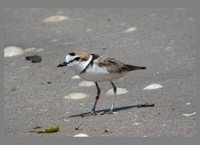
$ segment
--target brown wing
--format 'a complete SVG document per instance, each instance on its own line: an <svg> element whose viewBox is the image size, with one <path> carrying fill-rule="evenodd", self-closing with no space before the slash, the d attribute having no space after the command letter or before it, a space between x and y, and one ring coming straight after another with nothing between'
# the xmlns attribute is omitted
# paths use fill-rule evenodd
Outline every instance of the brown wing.
<svg viewBox="0 0 200 145"><path fill-rule="evenodd" d="M108 72L115 73L121 73L127 71L125 68L125 64L113 58L103 57L101 57L97 59L96 63L101 67L106 67L108 71Z"/></svg>

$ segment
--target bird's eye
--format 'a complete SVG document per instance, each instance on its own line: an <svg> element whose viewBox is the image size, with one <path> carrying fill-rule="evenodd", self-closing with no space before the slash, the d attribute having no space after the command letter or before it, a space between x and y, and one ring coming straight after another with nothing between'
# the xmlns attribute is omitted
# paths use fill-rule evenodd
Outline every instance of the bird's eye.
<svg viewBox="0 0 200 145"><path fill-rule="evenodd" d="M75 59L76 61L80 60L80 57L76 57Z"/></svg>

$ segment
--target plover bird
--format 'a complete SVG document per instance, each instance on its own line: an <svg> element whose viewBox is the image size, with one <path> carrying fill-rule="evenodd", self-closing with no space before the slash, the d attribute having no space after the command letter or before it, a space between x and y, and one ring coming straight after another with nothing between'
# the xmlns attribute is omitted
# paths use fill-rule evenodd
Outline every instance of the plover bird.
<svg viewBox="0 0 200 145"><path fill-rule="evenodd" d="M143 66L135 66L127 64L124 63L113 58L97 55L99 54L80 52L72 52L68 54L67 54L64 62L58 65L57 67L61 67L68 66L81 78L85 80L94 82L96 86L97 90L97 96L96 96L94 104L91 111L91 114L95 114L95 111L97 103L98 102L101 91L98 82L109 81L111 84L113 88L114 95L113 96L111 105L110 110L108 113L112 114L113 112L114 104L116 96L117 88L113 82L113 80L119 79L127 73L131 71L143 69L147 68Z"/></svg>

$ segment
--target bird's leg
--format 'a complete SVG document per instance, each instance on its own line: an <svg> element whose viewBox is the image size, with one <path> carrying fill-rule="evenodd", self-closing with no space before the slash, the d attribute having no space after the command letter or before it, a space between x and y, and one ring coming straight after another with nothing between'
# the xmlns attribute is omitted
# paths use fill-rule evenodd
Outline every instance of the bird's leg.
<svg viewBox="0 0 200 145"><path fill-rule="evenodd" d="M111 114L113 114L113 110L116 97L117 88L113 82L111 81L110 80L111 86L112 84L114 94L112 99L112 103L110 109L108 113Z"/></svg>
<svg viewBox="0 0 200 145"><path fill-rule="evenodd" d="M99 99L99 94L100 96L101 91L99 87L97 82L95 82L95 83L97 90L97 95L92 109L91 114L94 114L95 112L96 106Z"/></svg>

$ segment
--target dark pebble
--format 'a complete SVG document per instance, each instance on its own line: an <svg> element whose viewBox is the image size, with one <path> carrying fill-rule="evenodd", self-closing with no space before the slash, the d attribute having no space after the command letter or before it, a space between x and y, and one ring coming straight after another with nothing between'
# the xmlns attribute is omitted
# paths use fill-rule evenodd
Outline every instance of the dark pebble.
<svg viewBox="0 0 200 145"><path fill-rule="evenodd" d="M24 57L27 58L25 59L29 61L30 59L32 63L38 63L42 61L42 58L41 57L37 55L32 55L34 56L28 56Z"/></svg>

